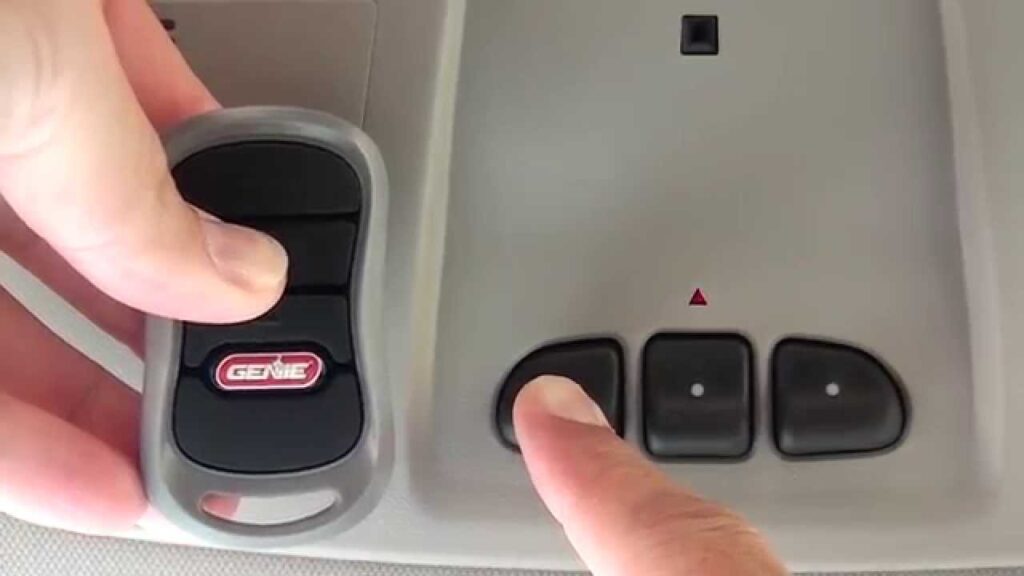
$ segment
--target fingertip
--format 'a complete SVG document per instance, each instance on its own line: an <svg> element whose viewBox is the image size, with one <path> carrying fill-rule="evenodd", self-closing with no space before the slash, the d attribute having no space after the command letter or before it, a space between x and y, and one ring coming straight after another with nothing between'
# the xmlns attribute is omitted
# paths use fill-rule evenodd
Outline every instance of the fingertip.
<svg viewBox="0 0 1024 576"><path fill-rule="evenodd" d="M601 409L576 382L568 378L554 375L543 375L529 382L517 395L513 409L513 417L518 429L519 420L525 420L524 428L529 428L533 419L540 418L555 418L587 425L610 428L608 421Z"/></svg>
<svg viewBox="0 0 1024 576"><path fill-rule="evenodd" d="M5 432L0 442L0 507L15 516L37 524L80 532L99 534L117 534L131 529L145 512L146 499L135 463L102 442L52 415L33 406L0 394L0 419L5 425Z"/></svg>
<svg viewBox="0 0 1024 576"><path fill-rule="evenodd" d="M194 258L187 268L192 279L175 281L176 295L170 302L173 309L170 313L157 313L180 320L212 324L226 324L248 321L265 313L280 300L286 286L289 257L283 246L270 235L254 229L226 222L200 209L188 206L189 219L197 223L205 258ZM207 285L202 298L196 298L187 293L191 286ZM177 198L176 186L173 192Z"/></svg>
<svg viewBox="0 0 1024 576"><path fill-rule="evenodd" d="M63 249L64 257L100 290L126 305L152 315L184 321L209 324L227 324L247 321L266 313L280 298L287 282L288 254L277 241L262 232L217 220L194 210L176 197L177 191L173 189L175 209L153 215L143 214L118 241L90 250Z"/></svg>
<svg viewBox="0 0 1024 576"><path fill-rule="evenodd" d="M109 467L110 473L105 484L105 493L100 492L95 495L98 509L90 517L83 520L100 527L104 532L113 534L126 532L132 529L143 516L147 507L147 499L135 463L116 453L111 457L120 461Z"/></svg>
<svg viewBox="0 0 1024 576"><path fill-rule="evenodd" d="M259 231L207 218L200 217L199 221L207 251L217 271L225 280L239 289L253 295L253 301L257 308L256 316L277 301L285 286L288 264L288 256L285 250L275 239Z"/></svg>
<svg viewBox="0 0 1024 576"><path fill-rule="evenodd" d="M238 512L241 505L241 499L238 495L222 494L209 494L202 500L201 507L208 513L214 516L224 519L233 519Z"/></svg>

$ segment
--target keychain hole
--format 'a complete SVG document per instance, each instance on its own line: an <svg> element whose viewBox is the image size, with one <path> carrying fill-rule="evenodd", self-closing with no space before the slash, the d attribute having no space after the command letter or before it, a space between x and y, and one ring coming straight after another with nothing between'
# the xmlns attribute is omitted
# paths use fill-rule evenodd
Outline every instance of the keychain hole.
<svg viewBox="0 0 1024 576"><path fill-rule="evenodd" d="M338 504L338 495L332 490L321 490L308 493L278 496L241 496L232 494L210 493L204 496L200 503L201 509L207 514L218 519L244 525L271 526L298 522L318 515Z"/></svg>

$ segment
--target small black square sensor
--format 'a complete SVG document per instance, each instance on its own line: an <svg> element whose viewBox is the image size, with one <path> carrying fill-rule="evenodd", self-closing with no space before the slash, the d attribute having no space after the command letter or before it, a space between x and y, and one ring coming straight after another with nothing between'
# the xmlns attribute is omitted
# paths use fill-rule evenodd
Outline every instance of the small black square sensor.
<svg viewBox="0 0 1024 576"><path fill-rule="evenodd" d="M718 17L714 15L686 15L682 17L681 53L685 55L718 55L719 49Z"/></svg>

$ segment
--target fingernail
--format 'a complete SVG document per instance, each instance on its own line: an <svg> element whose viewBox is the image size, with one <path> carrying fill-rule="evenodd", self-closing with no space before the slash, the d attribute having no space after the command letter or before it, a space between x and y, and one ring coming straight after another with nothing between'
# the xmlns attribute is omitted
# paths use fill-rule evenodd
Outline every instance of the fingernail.
<svg viewBox="0 0 1024 576"><path fill-rule="evenodd" d="M585 393L581 387L571 380L563 377L553 376L542 376L530 382L527 386L531 388L531 393L536 393L542 408L552 415L567 420L589 425L605 427L610 427L605 415L595 402Z"/></svg>
<svg viewBox="0 0 1024 576"><path fill-rule="evenodd" d="M282 246L269 236L253 230L200 217L200 224L202 228L208 253L221 273L228 277L232 283L253 290L263 290L279 287L284 281L288 260L287 255Z"/></svg>

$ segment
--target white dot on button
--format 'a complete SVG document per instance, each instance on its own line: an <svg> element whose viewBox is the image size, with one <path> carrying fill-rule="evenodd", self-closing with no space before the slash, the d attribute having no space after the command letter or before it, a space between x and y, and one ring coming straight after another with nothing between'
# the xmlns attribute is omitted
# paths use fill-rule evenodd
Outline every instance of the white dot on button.
<svg viewBox="0 0 1024 576"><path fill-rule="evenodd" d="M830 397L837 397L840 393L840 388L839 383L831 382L826 385L825 390L826 395Z"/></svg>
<svg viewBox="0 0 1024 576"><path fill-rule="evenodd" d="M690 395L695 398L701 398L705 393L705 386L701 383L693 383L690 388Z"/></svg>

